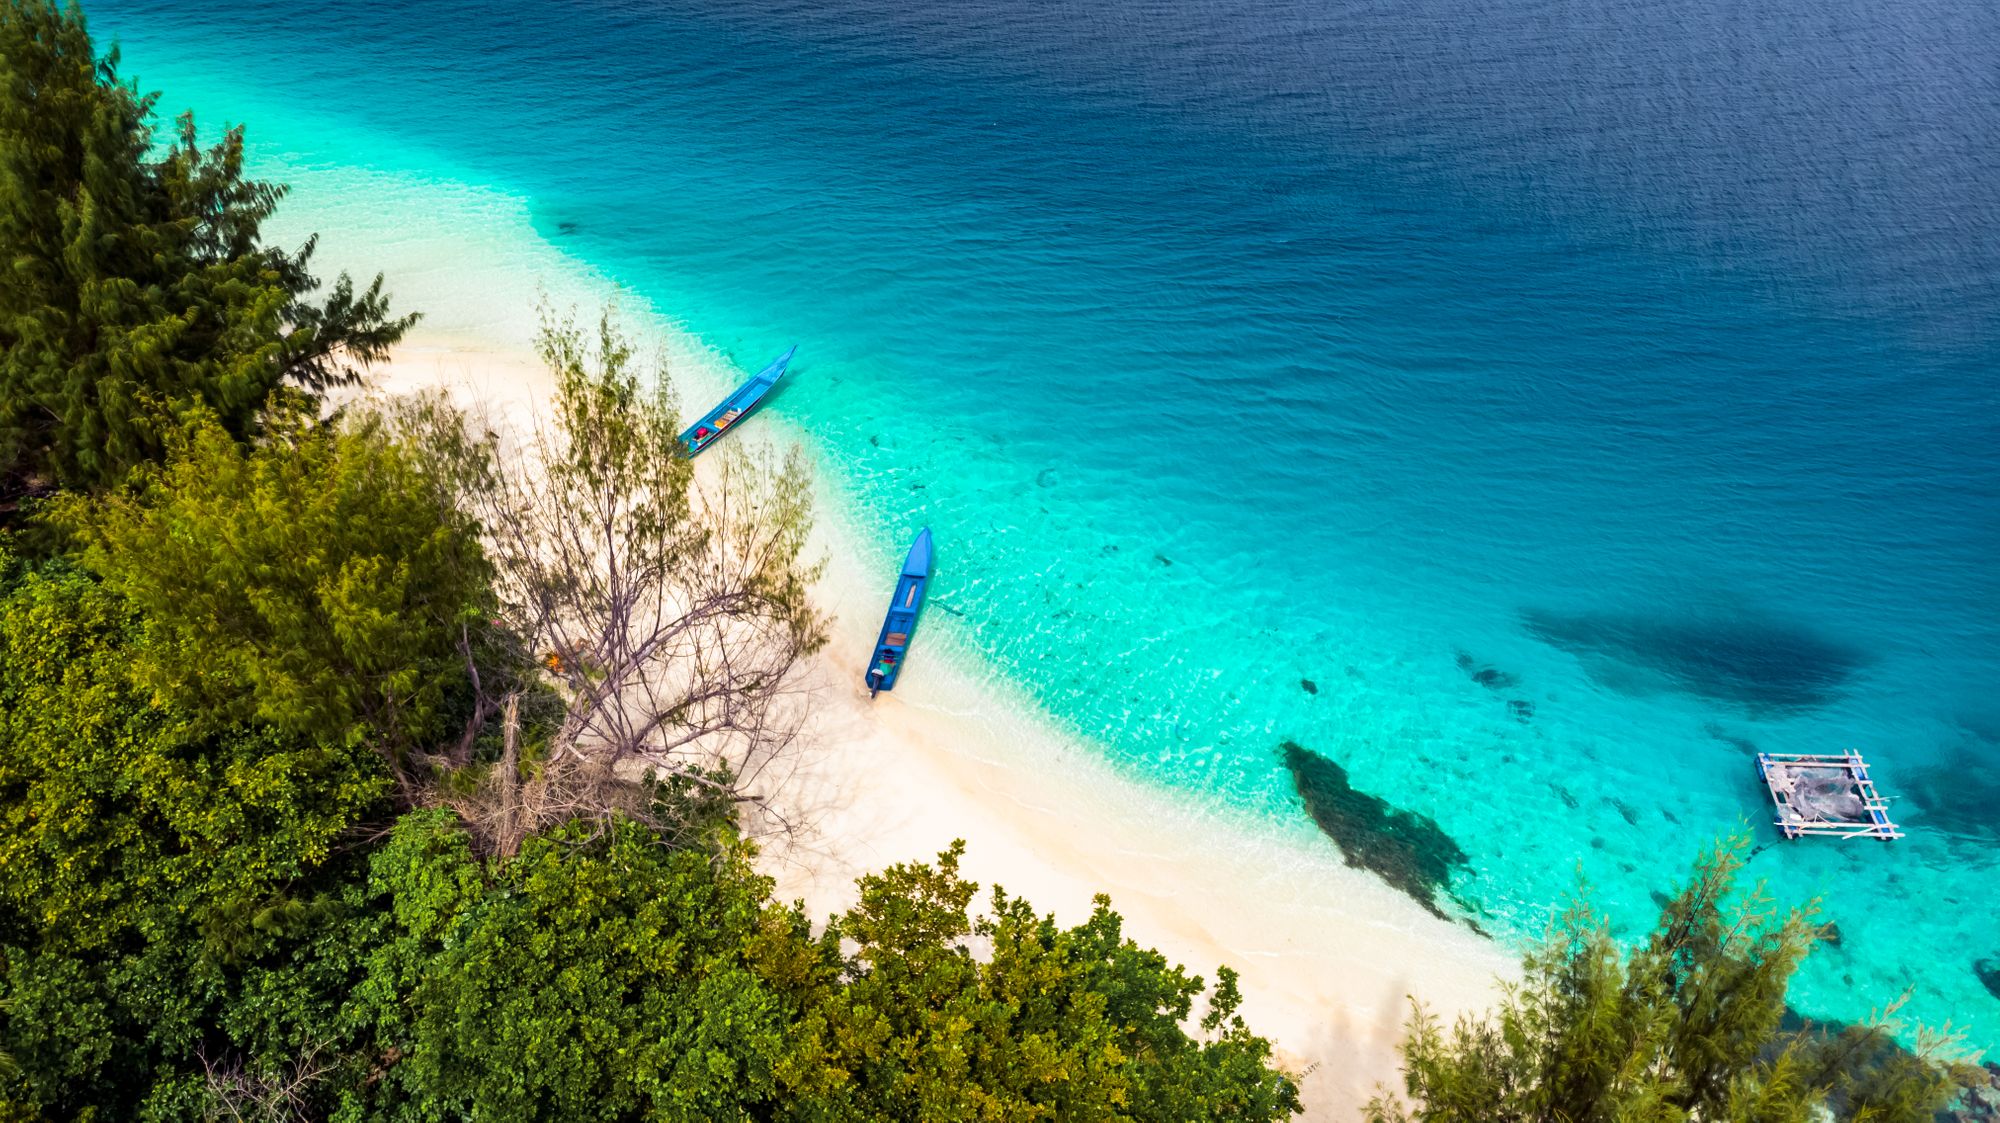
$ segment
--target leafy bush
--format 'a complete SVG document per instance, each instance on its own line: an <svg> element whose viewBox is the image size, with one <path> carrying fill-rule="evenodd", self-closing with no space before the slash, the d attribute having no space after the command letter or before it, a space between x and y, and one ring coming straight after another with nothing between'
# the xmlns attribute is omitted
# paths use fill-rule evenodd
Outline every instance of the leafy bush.
<svg viewBox="0 0 2000 1123"><path fill-rule="evenodd" d="M64 497L52 512L81 542L80 561L139 609L149 641L133 655L142 680L166 699L233 720L255 719L290 732L372 740L400 753L447 732L445 702L465 676L470 640L492 614L488 571L473 525L450 506L418 460L366 415L334 426L282 406L268 415L267 433L247 449L216 425L200 421L170 441L168 462L139 471L130 487L95 497Z"/></svg>
<svg viewBox="0 0 2000 1123"><path fill-rule="evenodd" d="M19 1098L64 1113L95 1103L109 1111L144 1094L154 1067L191 1059L251 963L273 955L322 917L326 890L338 875L342 839L362 820L387 813L388 778L377 757L339 740L317 740L254 724L220 727L172 707L157 707L130 674L144 631L128 604L64 562L34 568L0 557L0 824L0 975L8 1002L1 1041L18 1062Z"/></svg>

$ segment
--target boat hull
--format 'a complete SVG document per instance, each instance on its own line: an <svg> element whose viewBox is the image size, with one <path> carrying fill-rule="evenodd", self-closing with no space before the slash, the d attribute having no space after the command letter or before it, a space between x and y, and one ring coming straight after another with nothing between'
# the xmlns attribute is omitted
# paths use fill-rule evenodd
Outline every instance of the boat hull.
<svg viewBox="0 0 2000 1123"><path fill-rule="evenodd" d="M872 698L878 691L893 689L907 661L907 655L925 599L932 568L932 538L927 528L920 532L907 553L864 678Z"/></svg>
<svg viewBox="0 0 2000 1123"><path fill-rule="evenodd" d="M797 347L793 347L739 387L684 431L679 437L690 457L697 455L715 442L732 427L742 421L768 394L785 373Z"/></svg>

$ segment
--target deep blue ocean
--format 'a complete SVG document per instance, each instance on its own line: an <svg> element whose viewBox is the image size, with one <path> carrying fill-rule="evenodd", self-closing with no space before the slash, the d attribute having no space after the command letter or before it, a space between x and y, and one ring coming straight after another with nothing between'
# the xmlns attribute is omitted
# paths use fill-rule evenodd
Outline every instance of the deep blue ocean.
<svg viewBox="0 0 2000 1123"><path fill-rule="evenodd" d="M1865 751L1910 837L1897 843L1802 841L1763 848L1749 866L1783 900L1820 896L1841 937L1810 960L1793 994L1808 1013L1857 1018L1911 990L1910 1013L2000 1047L2000 1001L1974 969L2000 953L2000 10L1986 0L1224 0L445 3L300 6L93 0L92 25L167 109L249 124L256 169L295 185L289 216L341 246L420 244L426 229L485 242L475 263L389 279L443 330L482 331L483 285L523 292L552 260L615 284L744 368L800 343L796 373L769 409L799 424L887 570L917 525L939 536L936 632L986 673L1016 682L1114 762L1203 810L1305 822L1275 748L1290 739L1343 764L1356 786L1435 820L1471 857L1456 893L1484 927L1513 942L1535 934L1581 873L1629 935L1702 844L1744 823L1774 842L1750 751Z"/></svg>

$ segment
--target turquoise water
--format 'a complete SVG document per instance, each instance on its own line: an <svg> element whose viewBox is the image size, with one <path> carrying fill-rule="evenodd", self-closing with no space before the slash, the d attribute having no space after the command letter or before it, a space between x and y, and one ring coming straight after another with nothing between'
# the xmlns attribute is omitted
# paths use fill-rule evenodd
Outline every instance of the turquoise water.
<svg viewBox="0 0 2000 1123"><path fill-rule="evenodd" d="M472 331L538 281L585 275L617 283L747 368L798 341L797 376L770 408L804 426L888 570L915 525L937 528L950 633L1121 766L1205 809L1302 822L1275 747L1290 738L1343 764L1357 786L1436 820L1472 858L1457 894L1504 939L1535 932L1581 870L1627 931L1706 839L1766 813L1745 752L1865 750L1912 837L1902 843L1773 845L1751 863L1782 897L1821 895L1843 938L1813 958L1794 994L1808 1012L1854 1018L1912 989L1911 1012L2000 1045L2000 1006L1972 965L1999 952L2000 746L2000 144L2000 16L1978 0L1894 4L1362 0L954 4L349 4L334 19L248 2L217 15L146 0L93 5L97 32L123 40L127 70L212 119L248 120L257 166L296 185L291 220L413 261L444 237L470 245L464 265L391 280L432 295L432 327Z"/></svg>

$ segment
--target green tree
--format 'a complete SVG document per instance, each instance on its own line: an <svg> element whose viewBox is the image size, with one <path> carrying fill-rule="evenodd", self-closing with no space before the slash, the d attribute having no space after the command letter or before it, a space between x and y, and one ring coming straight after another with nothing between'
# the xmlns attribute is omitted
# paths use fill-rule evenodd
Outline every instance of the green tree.
<svg viewBox="0 0 2000 1123"><path fill-rule="evenodd" d="M397 1119L472 1118L491 1121L660 1119L697 1121L763 1118L777 1091L776 1069L790 1049L786 1038L802 997L832 985L836 966L832 947L812 939L800 913L770 903L770 882L750 869L747 849L714 852L665 848L649 830L626 820L605 833L582 821L528 840L516 857L481 862L452 816L433 812L407 816L374 861L372 885L395 933L377 954L357 1002L374 1017L379 1050L395 1057L369 1110Z"/></svg>
<svg viewBox="0 0 2000 1123"><path fill-rule="evenodd" d="M99 61L79 9L45 0L5 0L0 5L0 255L8 264L0 274L0 502L54 487L95 488L117 482L131 466L160 457L175 426L194 408L208 412L233 436L245 436L271 391L288 380L312 392L354 378L351 363L376 361L415 319L390 317L380 277L359 293L344 274L321 301L311 268L312 240L293 253L260 244L260 229L284 193L280 187L243 178L243 131L233 128L213 147L200 146L191 116L182 116L169 142L156 148L152 97L119 78L115 51Z"/></svg>
<svg viewBox="0 0 2000 1123"><path fill-rule="evenodd" d="M1883 1123L1927 1123L1956 1090L1940 1038L1924 1037L1916 1054L1896 1047L1889 1024L1791 1033L1783 1029L1786 985L1820 933L1809 910L1777 911L1759 890L1739 894L1736 885L1749 839L1737 836L1701 857L1690 882L1666 902L1652 936L1628 954L1621 951L1605 919L1580 901L1563 915L1543 944L1525 958L1525 980L1509 990L1492 1018L1464 1017L1448 1031L1418 1006L1404 1048L1406 1105L1382 1096L1369 1105L1375 1123L1500 1123L1554 1121L1805 1123L1831 1108L1839 1117Z"/></svg>
<svg viewBox="0 0 2000 1123"><path fill-rule="evenodd" d="M216 424L200 422L172 438L166 465L144 467L127 489L95 497L63 496L51 513L81 544L80 562L138 609L148 642L133 651L135 673L162 696L195 711L235 722L256 719L293 734L369 740L387 749L410 798L416 782L404 765L408 752L446 731L450 695L463 689L471 643L492 615L487 570L474 526L452 508L441 484L369 414L327 426L292 408L269 414L265 435L247 449Z"/></svg>
<svg viewBox="0 0 2000 1123"><path fill-rule="evenodd" d="M1237 1016L1234 979L1225 972L1197 1018L1203 983L1121 936L1119 919L1104 902L1085 924L1066 930L1000 893L991 918L966 912L977 887L957 877L958 850L863 880L863 902L815 938L801 911L771 901L769 880L752 871L750 847L729 842L719 852L665 847L649 828L624 820L607 833L581 821L528 840L516 857L477 859L464 830L447 814L408 815L374 860L371 890L394 932L375 951L354 1007L371 1026L376 1056L393 1059L377 1084L349 1095L344 1111L355 1118L525 1120L1140 1120L1279 1119L1297 1110L1295 1088Z"/></svg>
<svg viewBox="0 0 2000 1123"><path fill-rule="evenodd" d="M189 1066L247 980L246 966L271 957L324 918L329 872L340 868L340 842L358 823L386 812L387 777L379 759L363 749L252 725L218 729L177 709L154 706L129 673L145 631L127 603L64 562L29 568L0 553L0 998L0 1048L17 1060L11 1082L0 1072L0 1098L67 1117L90 1107L124 1118L147 1093L156 1071Z"/></svg>
<svg viewBox="0 0 2000 1123"><path fill-rule="evenodd" d="M1185 1029L1205 991L1203 981L1122 936L1121 920L1102 896L1088 921L1067 930L996 888L991 916L968 912L978 887L958 875L961 842L932 864L901 865L862 880L862 900L829 931L855 948L843 990L825 995L805 1016L801 1050L783 1069L791 1093L784 1116L795 1120L1068 1120L1171 1121L1280 1119L1300 1110L1293 1081L1271 1065L1269 1043L1249 1032L1236 1012L1240 1000L1233 973L1223 968L1191 1035Z"/></svg>

